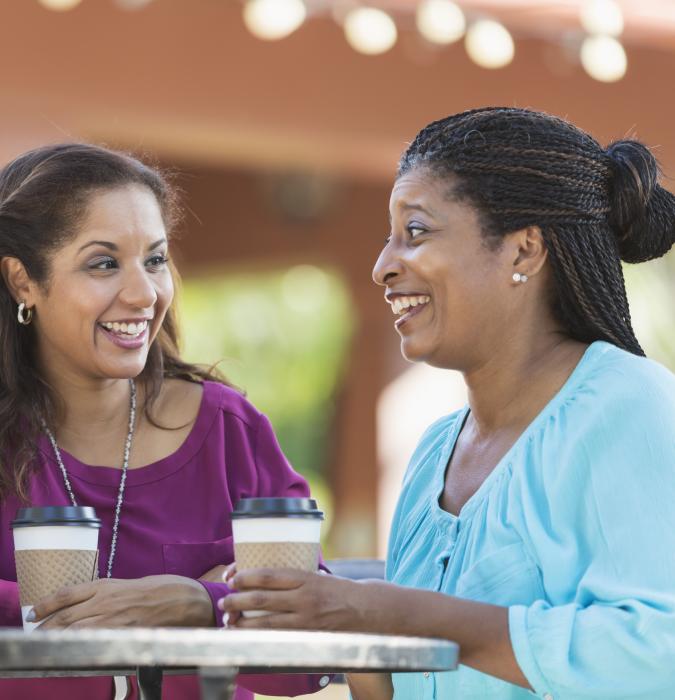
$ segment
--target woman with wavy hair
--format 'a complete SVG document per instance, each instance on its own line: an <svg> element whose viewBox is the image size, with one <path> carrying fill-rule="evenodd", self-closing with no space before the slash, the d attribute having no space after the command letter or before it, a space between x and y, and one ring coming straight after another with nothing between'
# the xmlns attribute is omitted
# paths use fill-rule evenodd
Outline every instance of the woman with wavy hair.
<svg viewBox="0 0 675 700"><path fill-rule="evenodd" d="M10 524L20 506L92 505L102 522L99 539L99 580L66 588L39 602L28 615L43 628L143 626L213 626L221 623L214 601L229 591L219 573L233 558L230 514L234 503L243 496L307 496L307 483L287 464L267 419L217 374L180 360L173 306L175 275L167 254L177 210L173 192L160 173L125 154L86 144L61 144L24 153L0 171L0 556L0 626L22 625ZM112 678L0 680L0 699L77 698L108 700L113 694ZM243 686L274 694L300 694L320 689L318 676L242 677L237 700L253 697ZM163 698L184 699L200 697L195 677L174 675L165 679ZM115 697L137 697L135 688L115 678Z"/></svg>
<svg viewBox="0 0 675 700"><path fill-rule="evenodd" d="M240 592L221 601L230 623L242 627L312 627L440 637L459 642L461 669L453 673L351 677L354 700L481 699L518 700L536 696L551 700L671 700L675 691L675 376L645 356L632 328L620 260L635 263L663 256L675 242L675 197L658 183L658 167L650 150L635 140L618 141L606 148L565 120L519 108L484 108L450 116L424 127L403 155L390 200L391 230L373 273L393 311L405 358L462 372L468 388L468 406L435 422L422 437L407 469L392 527L387 560L387 582L356 582L284 571L240 571L232 582ZM275 613L261 619L240 618L238 612L257 606Z"/></svg>

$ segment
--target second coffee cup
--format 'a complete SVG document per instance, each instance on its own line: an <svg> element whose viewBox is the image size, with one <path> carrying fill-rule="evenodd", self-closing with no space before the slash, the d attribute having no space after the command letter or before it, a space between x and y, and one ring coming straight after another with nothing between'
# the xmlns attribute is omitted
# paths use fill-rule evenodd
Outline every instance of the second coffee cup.
<svg viewBox="0 0 675 700"><path fill-rule="evenodd" d="M251 498L238 500L232 513L235 560L238 571L254 568L293 568L311 572L317 570L319 561L321 523L325 515L318 508L315 500L308 498ZM247 611L246 616L267 614L261 611Z"/></svg>

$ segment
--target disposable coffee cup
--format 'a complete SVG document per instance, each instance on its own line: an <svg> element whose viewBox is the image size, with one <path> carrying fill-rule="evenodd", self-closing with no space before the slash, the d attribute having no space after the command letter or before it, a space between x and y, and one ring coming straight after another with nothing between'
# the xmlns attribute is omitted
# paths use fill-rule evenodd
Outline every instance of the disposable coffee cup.
<svg viewBox="0 0 675 700"><path fill-rule="evenodd" d="M92 507L67 506L20 508L11 526L13 531L16 569L24 631L30 632L42 622L34 623L26 621L26 616L36 603L53 594L63 587L91 581L97 578L98 562L98 538L101 522Z"/></svg>
<svg viewBox="0 0 675 700"><path fill-rule="evenodd" d="M318 508L315 500L308 498L251 498L238 500L232 514L235 559L238 571L255 568L291 568L311 572L316 571L319 564L321 523L325 515ZM248 611L243 614L250 617L268 614L264 611Z"/></svg>

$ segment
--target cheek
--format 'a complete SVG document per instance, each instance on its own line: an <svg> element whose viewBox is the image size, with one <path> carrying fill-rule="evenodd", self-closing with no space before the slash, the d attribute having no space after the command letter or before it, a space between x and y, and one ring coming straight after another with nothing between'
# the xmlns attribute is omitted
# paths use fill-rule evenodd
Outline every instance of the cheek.
<svg viewBox="0 0 675 700"><path fill-rule="evenodd" d="M167 274L165 279L162 279L158 285L157 290L157 312L163 316L172 303L174 296L174 285L171 276Z"/></svg>

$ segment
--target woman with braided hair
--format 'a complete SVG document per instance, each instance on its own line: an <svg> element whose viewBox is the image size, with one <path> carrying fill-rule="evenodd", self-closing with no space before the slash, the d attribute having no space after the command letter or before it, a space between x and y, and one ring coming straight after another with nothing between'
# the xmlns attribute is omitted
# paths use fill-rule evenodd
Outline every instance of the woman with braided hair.
<svg viewBox="0 0 675 700"><path fill-rule="evenodd" d="M391 197L391 231L373 272L393 310L405 358L463 372L468 389L469 406L434 423L423 436L411 460L393 522L387 561L387 582L356 582L284 571L238 572L232 582L239 592L220 602L232 625L308 627L441 637L459 642L462 666L456 673L355 677L350 680L355 700L477 699L518 700L536 695L547 700L617 699L667 700L675 695L675 376L645 356L632 329L620 260L637 263L664 255L675 242L675 197L659 185L657 165L650 151L638 141L621 140L604 149L588 135L561 119L523 109L486 108L451 116L423 128L403 156ZM240 619L237 611L256 607L275 611L269 617Z"/></svg>

